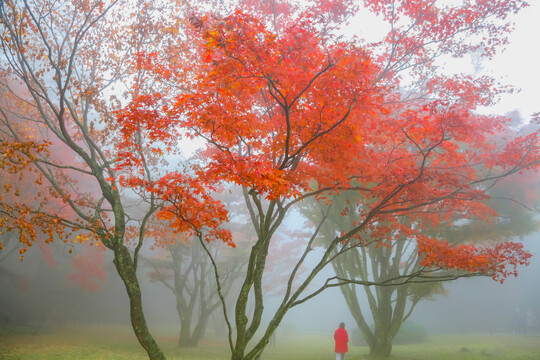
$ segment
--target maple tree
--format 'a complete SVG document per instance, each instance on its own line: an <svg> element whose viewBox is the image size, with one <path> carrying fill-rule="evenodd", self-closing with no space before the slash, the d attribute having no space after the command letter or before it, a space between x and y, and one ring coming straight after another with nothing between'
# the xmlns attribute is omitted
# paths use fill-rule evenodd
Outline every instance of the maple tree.
<svg viewBox="0 0 540 360"><path fill-rule="evenodd" d="M190 16L191 28L185 31L194 48L186 57L187 66L170 62L160 53L139 53L140 64L155 74L151 81L165 81L176 86L160 93L142 93L118 115L119 122L128 129L140 127L156 136L150 142L166 142L184 135L204 139L209 147L192 169L200 184L232 183L241 186L257 239L250 251L248 266L232 312L222 300L232 359L258 359L286 312L328 288L350 284L387 286L448 279L448 275L415 271L373 281L337 277L329 278L319 289L305 293L315 277L334 259L373 241L390 247L400 235L416 241L421 268L451 269L503 278L513 272L517 265L527 263L530 255L518 244L507 242L489 248L467 244L455 246L421 231L459 216L465 218L485 217L491 210L481 201L488 197L486 190L501 178L527 168L537 168L539 159L538 125L528 134L511 138L503 147L489 136L507 126L503 117L477 115L476 107L492 103L503 90L491 78L462 75L446 76L436 72L435 59L442 55L460 57L473 50L489 58L505 43L511 27L506 16L527 6L523 1L474 1L445 7L434 2L388 1L364 1L364 6L389 24L390 33L378 43L362 44L357 38L346 40L338 36L340 26L357 11L356 3L319 0L297 5L283 1L241 1L227 3L208 12L204 5ZM291 270L283 299L259 338L254 335L261 329L264 300L262 286L270 245L287 214L306 198L330 202L323 194L356 191L362 199L342 211L344 216L354 208L356 215L349 228L335 234L318 259L312 259L312 247L328 214L323 213L295 266ZM207 236L194 229L201 228L175 198L169 210L173 225L191 227L203 246L211 239L231 240L227 234L214 232ZM310 257L311 269L293 288L298 269ZM175 183L168 183L170 192L185 184L194 185L193 180L175 177ZM253 311L247 310L250 299L254 304ZM218 222L226 218L216 213Z"/></svg>
<svg viewBox="0 0 540 360"><path fill-rule="evenodd" d="M141 175L149 179L159 173L159 166L165 166L165 161L141 145L131 149L116 145L121 134L114 120L113 112L129 94L125 87L144 78L144 71L131 68L131 56L142 49L167 49L174 53L179 45L174 39L178 32L175 3L167 1L137 2L115 0L9 1L0 2L0 84L3 97L0 106L0 146L2 153L0 167L4 181L5 194L0 199L0 227L5 231L18 234L20 257L35 243L59 241L89 243L99 243L113 254L115 268L124 284L129 300L131 322L136 337L151 359L165 359L163 353L148 330L142 306L141 290L137 276L138 256L146 237L146 224L156 214L160 204L155 196L147 192L123 191L124 173L117 167L120 154L133 151L146 159ZM75 272L69 277L90 289L95 289L97 285L85 270L92 270L96 279L103 279L105 274L82 258L74 257L74 266L83 272ZM131 135L135 142L147 135L135 130Z"/></svg>
<svg viewBox="0 0 540 360"><path fill-rule="evenodd" d="M496 213L488 219L465 219L459 218L422 230L433 237L446 240L453 245L468 243L491 244L519 239L538 230L538 222L534 217L535 211L530 211L538 207L538 173L526 172L517 176L501 179L497 185L489 190L489 199L484 200ZM370 306L366 310L362 309L356 284L343 285L340 289L352 314L370 349L370 354L377 357L388 357L392 349L392 340L398 333L403 323L410 317L419 301L426 299L431 300L436 294L445 292L442 283L416 283L402 285L398 287L362 287ZM422 269L420 265L422 258L418 256L414 242L406 238L398 238L390 247L368 244L335 259L332 264L337 276L343 278L351 277L364 279L399 276L401 272L416 272ZM338 214L355 199L347 199L347 192L332 197L332 207L329 218L321 232L324 239L331 241L336 230L350 227L350 222L354 220L356 214L348 213L345 217ZM306 215L315 217L310 221L315 221L320 212L316 208L325 205L319 203L312 209L307 209ZM460 277L483 275L476 273L459 274ZM366 319L366 314L371 314L373 321L372 326ZM514 126L519 129L519 121Z"/></svg>
<svg viewBox="0 0 540 360"><path fill-rule="evenodd" d="M458 218L421 230L432 237L447 241L454 246L462 243L492 244L519 239L538 230L538 223L530 210L538 202L533 195L538 185L538 177L528 173L518 177L514 176L503 180L497 186L489 191L490 199L486 201L497 214L489 219L468 219ZM445 292L442 282L429 282L425 283L408 283L397 286L374 287L346 284L339 287L349 309L374 357L387 357L391 354L393 340L421 300L432 300L435 295ZM421 267L422 258L419 254L413 239L397 235L390 246L382 246L377 242L367 243L335 258L332 265L338 278L355 278L375 282L388 278L396 278L405 273L433 273L433 269ZM348 211L344 217L341 212L352 203L356 203L358 194L345 191L337 195L331 196L332 202L330 207L320 202L312 202L311 206L306 204L303 213L313 223L320 221L320 213L328 213L328 218L321 230L322 246L333 240L335 233L350 228L357 216L356 211ZM452 275L458 278L472 276L487 275L478 272L465 273L445 269L437 271L451 279ZM364 310L361 305L361 295L364 293L369 305ZM401 225L408 220L405 216L400 221ZM519 180L520 186L512 186L515 182ZM369 238L369 234L362 234L362 238ZM371 324L369 318L373 319Z"/></svg>
<svg viewBox="0 0 540 360"><path fill-rule="evenodd" d="M486 197L485 190L499 178L538 164L538 128L501 146L484 135L506 126L501 118L475 115L476 106L490 103L500 90L490 78L436 75L433 60L443 53L459 57L474 49L489 57L505 42L509 27L506 16L526 6L524 1L477 1L441 10L435 3L402 1L365 1L364 6L391 24L389 35L374 45L338 38L339 27L358 10L356 3L321 0L296 5L282 1L187 4L181 2L61 1L1 1L2 92L10 98L1 103L3 170L37 182L30 187L11 185L12 195L1 199L2 227L18 233L22 253L43 233L47 241L99 241L114 254L114 263L130 297L131 321L137 338L152 360L165 357L146 327L136 269L148 222L154 216L170 221L172 229L198 239L213 264L217 288L229 329L229 340L233 359L258 358L286 312L329 287L362 281L355 279L329 279L320 290L304 294L314 277L334 258L364 243L358 235L366 230L379 242L392 242L394 226L404 235L416 239L425 266L460 269L505 277L506 267L527 261L527 254L511 242L489 250L467 245L454 247L398 223L404 214L426 227L444 221L451 211L474 217L488 210L480 201ZM270 243L288 213L305 198L316 197L322 202L325 191L358 190L366 200L353 227L336 236L302 281L294 280L319 231L315 229L288 281L283 300L259 340L254 334L261 326L264 300L262 288ZM216 267L205 241L219 240L234 247L230 232L220 225L228 221L227 209L211 195L221 181L241 185L256 237L236 300L233 330ZM185 135L205 139L210 147L197 164L172 171L162 156L177 149L178 139ZM415 273L384 281L396 285L414 279L432 281ZM42 187L34 201L18 195ZM132 96L132 102L121 111L113 112ZM50 158L50 154L68 154L67 158ZM409 85L405 72L418 82ZM486 178L478 169L493 171ZM132 94L118 95L125 89L133 89ZM139 200L147 205L134 210ZM248 310L250 298L255 306Z"/></svg>

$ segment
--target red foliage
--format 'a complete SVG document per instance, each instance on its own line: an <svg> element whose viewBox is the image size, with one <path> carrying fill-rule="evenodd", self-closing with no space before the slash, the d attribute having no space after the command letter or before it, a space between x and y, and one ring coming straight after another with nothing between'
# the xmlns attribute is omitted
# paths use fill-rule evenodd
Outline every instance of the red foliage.
<svg viewBox="0 0 540 360"><path fill-rule="evenodd" d="M173 172L156 183L150 183L133 175L144 162L135 152L125 153L122 166L133 170L123 184L152 191L169 204L159 215L182 231L209 227L211 236L231 242L230 237L219 230L219 225L227 219L225 210L220 203L212 200L206 191L219 182L235 183L273 202L284 202L320 193L319 200L325 201L323 191L334 192L353 189L361 193L362 200L352 205L359 215L353 229L343 232L335 243L351 241L361 231L366 230L381 243L391 242L398 232L416 238L426 265L493 274L494 278L501 279L514 272L505 268L527 263L529 255L516 244L506 243L490 248L477 248L471 245L453 246L420 235L422 228L459 218L488 218L494 212L481 202L488 198L486 190L499 179L524 169L537 169L540 157L538 125L528 135L516 137L508 131L511 140L503 145L494 137L507 130L507 121L501 117L479 116L475 111L478 106L490 104L504 88L498 88L491 78L475 79L469 76L435 76L432 58L442 53L458 57L469 51L481 49L488 58L505 42L510 25L504 21L507 15L526 6L524 1L478 1L444 9L418 1L369 1L364 5L391 23L391 31L383 41L365 47L354 41L342 41L330 29L356 10L350 2L322 1L307 2L303 7L283 2L248 2L226 17L216 13L190 16L191 29L185 30L194 47L188 69L150 54L136 65L155 72L156 77L174 78L181 91L175 97L173 91L152 95L138 95L117 117L124 129L126 149L138 148L129 135L134 130L147 134L146 141L159 152L172 145L182 130L190 136L204 138L208 145L204 158L193 170L193 177ZM400 101L401 72L408 68L422 85L423 100ZM405 214L417 228L404 227L396 220ZM467 36L484 36L483 41L468 41Z"/></svg>
<svg viewBox="0 0 540 360"><path fill-rule="evenodd" d="M523 245L520 243L506 242L497 244L492 247L479 247L468 244L453 246L444 241L424 237L417 240L419 254L424 257L421 263L422 266L448 269L454 269L467 271L472 273L478 272L492 276L494 280L498 280L502 283L507 276L511 275L517 276L517 265L528 265L532 255L523 249Z"/></svg>
<svg viewBox="0 0 540 360"><path fill-rule="evenodd" d="M198 231L207 230L202 234L207 241L218 239L234 247L231 237L230 231L219 227L221 224L228 221L228 213L221 202L213 199L209 193L210 190L214 190L200 181L200 179L190 177L184 174L176 173L170 173L163 177L154 185L152 189L167 205L162 208L158 213L158 217L165 220L169 220L170 224L180 232L184 233L188 237L191 235L198 235Z"/></svg>
<svg viewBox="0 0 540 360"><path fill-rule="evenodd" d="M72 271L66 275L66 279L70 282L78 286L85 291L101 291L101 283L105 283L107 280L107 272L103 269L105 256L105 250L96 246L85 246L83 254L73 256L70 266L72 267Z"/></svg>
<svg viewBox="0 0 540 360"><path fill-rule="evenodd" d="M225 22L219 22L201 33L202 61L197 71L199 81L195 91L177 97L172 108L168 109L168 119L198 135L206 137L217 149L209 154L210 159L205 176L239 184L266 195L269 200L298 195L306 190L313 171L324 167L329 183L338 180L344 163L336 163L333 159L347 157L350 152L362 148L366 122L382 112L380 89L371 85L378 70L371 62L367 53L359 47L344 43L328 46L317 36L313 24L306 18L285 29L280 38L268 30L263 21L241 12L237 12ZM329 88L341 88L340 94L327 93ZM338 146L344 139L348 139L346 146Z"/></svg>

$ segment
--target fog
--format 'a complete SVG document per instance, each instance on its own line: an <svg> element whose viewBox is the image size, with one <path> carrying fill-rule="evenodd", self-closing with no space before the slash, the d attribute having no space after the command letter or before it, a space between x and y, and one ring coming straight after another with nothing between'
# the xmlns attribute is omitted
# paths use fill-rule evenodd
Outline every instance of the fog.
<svg viewBox="0 0 540 360"><path fill-rule="evenodd" d="M496 282L489 278L474 278L455 281L446 285L448 296L438 296L436 302L424 301L417 309L411 319L426 326L432 333L509 333L514 331L514 314L517 307L524 312L531 308L535 332L539 332L540 306L540 284L537 279L540 272L540 234L536 233L528 237L524 241L525 246L533 255L530 266L519 268L519 277L510 277L502 284Z"/></svg>
<svg viewBox="0 0 540 360"><path fill-rule="evenodd" d="M530 308L534 317L534 328L537 333L540 329L539 319L540 315L540 284L537 279L540 272L540 234L533 234L524 240L525 247L534 254L530 265L519 267L519 277L510 276L502 285L488 277L459 279L455 281L445 283L446 294L435 296L435 300L424 300L419 303L411 316L407 321L422 325L431 333L435 334L442 333L512 333L514 329L514 313L517 306L524 311ZM330 333L340 321L344 321L350 328L355 327L354 321L349 312L340 290L336 289L329 289L323 294L309 302L290 311L285 320L285 327L307 332ZM366 310L368 305L364 298L364 307Z"/></svg>
<svg viewBox="0 0 540 360"><path fill-rule="evenodd" d="M100 290L93 291L81 290L80 284L66 279L74 254L68 254L62 245L52 245L56 267L47 265L41 252L35 249L26 255L22 263L15 252L1 260L0 279L0 324L38 331L55 327L92 325L103 326L114 325L129 326L129 309L124 287L113 268L112 261L108 256L104 261L108 280L100 282ZM529 267L519 267L519 277L509 277L502 285L489 278L474 278L457 280L445 284L446 294L436 296L433 301L424 300L419 303L408 321L424 326L431 333L511 333L515 330L514 313L517 307L524 312L529 308L533 317L533 330L539 332L540 304L540 285L537 278L540 273L540 249L539 234L533 234L524 240L525 247L534 254ZM290 310L277 331L277 338L291 331L331 334L342 320L351 329L356 327L339 289L331 288L313 299ZM150 269L143 267L138 271L142 284L144 307L151 330L157 333L178 334L179 325L175 299L172 293L158 282L151 282L146 275ZM217 311L207 328L206 337L224 336L223 329L215 325L215 319L221 314ZM280 300L279 294L266 297L266 320ZM326 275L332 275L332 270L328 269ZM368 305L364 300L364 309Z"/></svg>

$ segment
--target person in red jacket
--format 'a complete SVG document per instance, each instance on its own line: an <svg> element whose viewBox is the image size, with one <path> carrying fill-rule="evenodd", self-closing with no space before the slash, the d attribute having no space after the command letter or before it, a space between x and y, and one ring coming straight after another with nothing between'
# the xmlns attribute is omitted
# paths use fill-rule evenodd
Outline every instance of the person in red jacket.
<svg viewBox="0 0 540 360"><path fill-rule="evenodd" d="M335 346L336 360L344 360L345 358L345 353L348 352L348 346L347 344L349 340L347 331L345 329L345 323L341 322L338 329L334 332Z"/></svg>

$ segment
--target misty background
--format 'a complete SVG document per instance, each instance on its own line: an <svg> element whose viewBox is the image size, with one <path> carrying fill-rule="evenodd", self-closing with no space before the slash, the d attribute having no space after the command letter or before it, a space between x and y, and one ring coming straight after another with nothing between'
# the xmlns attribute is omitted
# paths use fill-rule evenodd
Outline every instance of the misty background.
<svg viewBox="0 0 540 360"><path fill-rule="evenodd" d="M129 306L123 285L113 268L112 258L104 257L103 268L107 273L106 280L95 280L101 289L85 289L77 278L71 262L83 249L56 243L51 247L55 265L51 266L44 254L36 248L28 252L21 263L18 259L18 252L14 251L0 260L0 325L6 325L24 332L41 332L49 329L76 326L129 326ZM540 333L540 284L537 279L540 272L540 233L534 233L523 240L526 249L533 254L530 266L520 266L518 277L510 277L502 284L485 277L463 279L445 283L446 294L435 296L433 300L421 300L407 322L424 326L430 334L459 333L507 334L516 332L516 307L524 314L528 311L528 320L532 327L529 331ZM331 334L342 320L350 331L357 327L338 288L331 288L300 306L291 309L277 331L277 339L292 332ZM180 323L176 311L176 301L174 295L160 283L151 281L148 275L153 269L143 265L139 269L145 311L151 330L163 334L177 335ZM220 324L221 311L216 311L210 319L206 333L207 337L225 337L225 330ZM280 296L269 294L265 312L269 315L280 300ZM368 306L363 293L359 290L359 298L363 299L364 309ZM333 275L333 270L329 267L322 276Z"/></svg>

